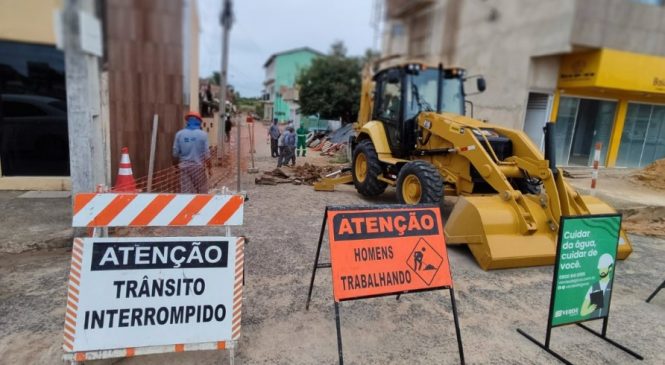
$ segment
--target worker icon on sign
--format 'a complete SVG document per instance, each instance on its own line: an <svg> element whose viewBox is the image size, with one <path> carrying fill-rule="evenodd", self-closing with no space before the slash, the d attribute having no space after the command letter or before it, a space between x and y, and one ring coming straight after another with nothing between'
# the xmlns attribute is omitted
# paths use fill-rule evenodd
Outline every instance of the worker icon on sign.
<svg viewBox="0 0 665 365"><path fill-rule="evenodd" d="M430 285L439 271L439 269L443 263L443 258L432 245L430 245L425 239L420 238L409 255L405 257L406 265L424 282L428 285Z"/></svg>
<svg viewBox="0 0 665 365"><path fill-rule="evenodd" d="M425 247L422 247L420 251L414 251L413 255L414 257L414 271L418 271L422 269L422 265L424 254L425 250L426 251Z"/></svg>

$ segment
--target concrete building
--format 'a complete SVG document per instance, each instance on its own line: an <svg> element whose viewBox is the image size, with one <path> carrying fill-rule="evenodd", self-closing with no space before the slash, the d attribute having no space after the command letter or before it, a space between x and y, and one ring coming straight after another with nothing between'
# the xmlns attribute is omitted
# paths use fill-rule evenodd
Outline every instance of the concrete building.
<svg viewBox="0 0 665 365"><path fill-rule="evenodd" d="M388 0L385 29L382 47L384 56L401 55L405 58L465 67L469 75L484 74L489 88L482 94L468 97L475 104L474 117L525 131L538 146L543 144L542 127L547 120L556 121L557 161L559 165L591 165L595 142L602 142L602 165L623 167L640 167L665 156L665 8L662 0L562 0L552 1L530 0Z"/></svg>
<svg viewBox="0 0 665 365"><path fill-rule="evenodd" d="M198 16L195 0L149 0L137 2L115 0L97 3L96 15L102 22L104 55L100 60L101 118L107 145L94 147L105 150L107 177L116 175L121 146L129 146L136 178L147 174L147 160L153 113L159 114L158 152L155 169L165 168L171 165L170 148L174 133L183 126L182 116L185 109L198 110ZM0 0L0 189L39 190L65 190L70 188L69 154L64 53L56 47L55 13L63 7L64 0Z"/></svg>
<svg viewBox="0 0 665 365"><path fill-rule="evenodd" d="M266 74L264 84L264 119L269 120L276 118L281 121L292 120L297 124L299 119L298 111L298 91L295 84L299 73L310 65L313 59L323 54L308 47L303 47L272 54L265 63L264 67Z"/></svg>

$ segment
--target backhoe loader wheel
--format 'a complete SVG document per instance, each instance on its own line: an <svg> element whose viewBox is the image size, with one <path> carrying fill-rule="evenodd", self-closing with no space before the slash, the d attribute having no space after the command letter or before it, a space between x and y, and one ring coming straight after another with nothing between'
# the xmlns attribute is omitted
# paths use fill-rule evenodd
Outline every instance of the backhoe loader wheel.
<svg viewBox="0 0 665 365"><path fill-rule="evenodd" d="M375 149L371 141L366 139L359 142L356 146L353 152L353 163L352 170L353 182L357 191L364 196L376 196L382 194L388 185L384 182L377 179L382 175L383 169L379 160Z"/></svg>
<svg viewBox="0 0 665 365"><path fill-rule="evenodd" d="M423 161L413 161L404 165L401 169L398 176L396 188L397 196L398 201L402 204L407 204L411 205L415 204L438 203L442 201L444 188L442 178L438 170L430 163Z"/></svg>

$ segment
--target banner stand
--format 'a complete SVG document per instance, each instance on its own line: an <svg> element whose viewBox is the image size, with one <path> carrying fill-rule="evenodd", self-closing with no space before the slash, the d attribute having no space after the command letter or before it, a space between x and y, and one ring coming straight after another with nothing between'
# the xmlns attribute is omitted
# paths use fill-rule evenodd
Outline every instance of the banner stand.
<svg viewBox="0 0 665 365"><path fill-rule="evenodd" d="M647 303L649 303L657 294L661 289L665 289L665 281L663 281L656 289L646 300Z"/></svg>
<svg viewBox="0 0 665 365"><path fill-rule="evenodd" d="M555 302L555 296L557 285L558 270L559 266L563 229L563 218L570 219L574 217L562 217L559 227L557 251L554 269L547 326L545 338L545 342L542 343L518 327L516 331L563 363L569 365L573 364L550 347L551 333L553 327L552 320L554 312ZM639 360L643 360L644 358L632 350L612 340L606 336L609 318L609 313L604 317L602 317L602 329L600 333L579 322L573 323L584 329L590 333L604 340L610 344L629 354ZM611 215L595 215L594 217L606 217ZM601 318L593 319L587 321L597 320ZM608 304L608 313L609 311L609 302ZM611 277L613 282L614 276ZM558 326L566 325L564 324Z"/></svg>
<svg viewBox="0 0 665 365"><path fill-rule="evenodd" d="M326 206L325 210L316 252L306 303L306 310L309 310L316 272L319 269L332 267L332 262L320 263L319 261L324 234L327 223L328 213L328 209L342 209L347 208L356 209L360 208L365 209L380 209L394 207L398 207L403 208L403 206L387 205L378 205L380 206L360 207ZM397 301L402 294L440 290L449 290L450 293L451 305L460 359L460 364L464 365L465 363L462 340L453 287L451 287L405 291L399 293L384 294L364 297L358 299L366 299L393 295L397 294ZM340 303L334 299L334 307L336 328L339 365L344 365L341 326Z"/></svg>
<svg viewBox="0 0 665 365"><path fill-rule="evenodd" d="M607 316L603 321L602 329L600 333L581 323L577 323L576 325L584 329L594 335L629 354L639 360L643 360L643 357L632 350L614 341L606 336L608 320ZM540 342L522 330L518 328L517 332L524 336L538 346L552 355L565 364L572 365L572 363L556 352L550 347L550 342L552 326L548 323L545 342L544 344Z"/></svg>

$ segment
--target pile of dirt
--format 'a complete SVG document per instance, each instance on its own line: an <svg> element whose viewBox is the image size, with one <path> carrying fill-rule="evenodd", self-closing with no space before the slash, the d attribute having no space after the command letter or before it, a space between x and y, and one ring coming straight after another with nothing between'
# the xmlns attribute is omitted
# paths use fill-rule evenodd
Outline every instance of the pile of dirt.
<svg viewBox="0 0 665 365"><path fill-rule="evenodd" d="M655 161L643 169L633 174L632 177L643 185L656 189L665 190L665 159L661 159Z"/></svg>
<svg viewBox="0 0 665 365"><path fill-rule="evenodd" d="M619 210L623 215L622 222L622 226L627 232L641 235L665 237L665 206L651 206L647 207L635 208Z"/></svg>
<svg viewBox="0 0 665 365"><path fill-rule="evenodd" d="M283 183L293 183L297 185L301 184L303 182L297 182L282 170L280 168L276 168L271 171L264 171L262 175L256 178L255 179L255 184L260 185L275 185Z"/></svg>
<svg viewBox="0 0 665 365"><path fill-rule="evenodd" d="M307 163L293 167L293 175L289 175L282 170L278 168L271 171L264 171L263 174L255 179L255 183L259 185L275 185L285 183L291 183L295 185L302 185L300 184L312 185L327 175L339 169L340 168L331 165L325 166L318 166Z"/></svg>
<svg viewBox="0 0 665 365"><path fill-rule="evenodd" d="M304 183L308 185L312 185L326 175L331 173L337 169L337 167L328 165L329 166L318 166L305 163L305 164L294 167L294 176L300 180Z"/></svg>

